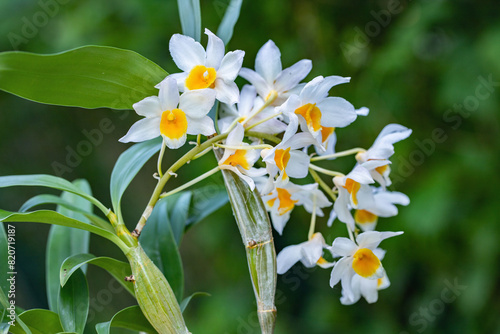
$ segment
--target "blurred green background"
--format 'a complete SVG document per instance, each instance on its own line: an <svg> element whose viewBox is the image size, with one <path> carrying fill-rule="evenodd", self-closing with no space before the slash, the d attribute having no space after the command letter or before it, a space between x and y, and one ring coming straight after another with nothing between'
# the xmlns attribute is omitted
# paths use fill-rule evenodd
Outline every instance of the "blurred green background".
<svg viewBox="0 0 500 334"><path fill-rule="evenodd" d="M412 201L409 207L401 207L399 216L379 221L379 230L405 230L404 236L385 241L381 246L388 251L383 263L393 285L380 293L378 303L369 305L363 300L352 306L340 305L340 287L329 288L329 270L308 270L298 265L278 280L276 333L500 333L500 305L499 262L500 258L499 179L500 35L499 4L495 1L461 1L427 0L401 1L254 0L243 2L242 13L229 48L246 50L244 66L252 68L257 50L270 38L281 48L284 67L304 58L313 60L313 69L307 80L319 75L339 75L353 77L351 83L333 89L330 94L345 97L357 107L366 106L372 111L368 117L361 117L350 127L338 130L338 150L354 147L369 147L380 130L388 123L400 123L413 129L412 137L396 146L392 169L395 189L408 194ZM19 50L41 53L53 53L87 44L108 45L135 50L172 72L178 71L169 56L168 42L171 35L180 31L176 2L171 0L60 0L56 7L47 7L48 0L1 0L0 5L0 51ZM36 104L0 91L0 175L46 173L55 175L54 162L67 166L62 175L66 179L87 178L96 196L109 205L108 185L113 164L127 146L117 141L138 118L134 113L75 109ZM243 247L230 209L227 205L187 234L181 247L186 277L186 295L199 290L213 295L194 300L187 310L186 321L192 333L259 333L255 308ZM49 226L18 225L18 305L27 308L46 307L44 268L44 250ZM99 269L90 267L91 323L106 321L117 311L134 302L125 294L103 294L112 278ZM136 222L154 186L152 161L131 185L124 201L125 211L131 226ZM283 236L274 235L277 249L306 240L309 216L300 208L295 210ZM85 131L99 130L103 118L111 119L113 127L74 168L66 163L68 153L86 140ZM32 195L41 193L42 189L16 188L0 191L0 208L14 211ZM228 0L202 1L203 27L216 30ZM208 170L216 163L213 157L207 157L182 169L177 184L198 175L201 168ZM124 257L105 240L92 236L91 253ZM331 230L326 228L326 219L319 219L318 226L330 244L336 236L345 236L345 226L337 222ZM330 165L348 173L354 162L346 158ZM180 149L167 157L171 162L181 155ZM221 176L216 176L205 183L221 183ZM35 30L28 30L26 22L37 23Z"/></svg>

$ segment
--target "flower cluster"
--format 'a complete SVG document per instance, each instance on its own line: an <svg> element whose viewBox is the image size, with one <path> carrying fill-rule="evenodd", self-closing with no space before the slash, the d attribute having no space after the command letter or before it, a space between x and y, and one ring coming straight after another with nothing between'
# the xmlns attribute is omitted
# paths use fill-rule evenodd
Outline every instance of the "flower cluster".
<svg viewBox="0 0 500 334"><path fill-rule="evenodd" d="M386 189L390 184L390 158L394 153L394 144L410 135L412 131L398 124L389 124L381 132L369 150L358 148L335 153L336 129L348 126L360 116L368 115L368 108L356 108L346 99L328 94L337 85L348 83L350 78L335 76L318 76L307 82L302 82L313 68L310 60L301 60L286 69L282 68L280 51L273 41L268 41L257 53L254 70L242 67L244 52L239 50L226 53L223 41L207 29L208 42L206 49L192 38L177 34L171 38L169 47L174 62L182 72L170 75L156 86L159 90L158 96L147 97L133 106L137 114L145 117L134 124L121 142L139 142L162 136L164 145L172 150L185 145L187 135L198 135L197 145L200 145L200 136L220 136L220 140L213 143L211 149L224 150L216 168L232 171L241 177L251 188L259 191L271 218L274 229L281 235L295 207L302 206L311 216L307 241L286 247L277 256L278 273L283 274L299 261L307 267L333 268L330 283L332 287L341 281L343 305L355 303L363 296L370 304L378 299L378 290L388 287L389 281L381 262L386 252L378 247L382 240L398 235L403 232L375 232L379 217L390 217L398 214L398 205L410 204L407 195ZM330 247L321 233L316 231L316 218L332 207L326 226L331 226L336 219L345 224L349 238L336 237ZM315 161L332 160L348 155L355 156L355 167L347 174L315 165ZM234 80L239 76L249 82L240 91ZM331 177L331 187L317 173ZM208 116L210 110L216 110L213 116Z"/></svg>

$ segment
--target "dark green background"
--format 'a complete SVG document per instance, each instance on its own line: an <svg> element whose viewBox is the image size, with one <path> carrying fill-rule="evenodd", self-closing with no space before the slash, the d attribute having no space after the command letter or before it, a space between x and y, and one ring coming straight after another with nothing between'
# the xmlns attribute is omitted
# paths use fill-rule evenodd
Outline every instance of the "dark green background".
<svg viewBox="0 0 500 334"><path fill-rule="evenodd" d="M357 107L368 106L372 113L347 128L338 130L338 150L358 146L369 147L381 128L392 121L413 128L412 136L397 146L392 165L395 188L409 195L412 201L409 207L401 208L399 216L379 221L381 230L405 230L405 235L383 242L382 247L388 250L384 263L392 284L388 290L381 291L379 301L372 305L362 301L353 306L344 306L339 303L340 287L329 288L329 270L305 270L300 264L278 280L277 306L278 310L277 333L500 333L499 234L499 145L500 37L499 4L494 1L318 1L246 0L229 49L245 49L244 66L253 67L256 51L270 38L281 48L284 67L304 58L313 60L313 69L308 79L321 75L352 76L351 83L333 89L330 94L347 98ZM108 45L135 50L172 72L178 71L169 56L168 43L171 34L181 32L175 1L149 0L67 0L44 25L41 4L31 0L3 0L0 4L0 51L14 50L8 36L23 36L23 26L36 19L40 27L16 49L40 53L53 53L87 44ZM67 148L75 150L86 140L83 130L96 132L104 118L111 120L113 130L105 133L78 165L62 175L68 179L85 178L89 180L96 196L109 205L108 185L113 164L127 146L117 141L138 118L135 114L102 110L82 110L36 104L0 91L0 175L45 173L54 174L54 161L66 166ZM186 292L207 291L213 295L195 300L188 308L186 321L192 333L258 333L254 303L242 244L229 207L225 207L187 234L181 248L186 275ZM18 305L26 308L47 307L44 284L44 252L48 226L18 225ZM114 312L134 302L127 295L114 293L109 301L105 290L111 278L98 269L90 267L89 276L94 316L92 322L108 320ZM124 200L125 213L133 227L153 188L154 161L133 183ZM277 249L306 240L309 217L301 207L294 212L283 237L275 236ZM16 188L0 191L0 208L15 210L30 196L40 193L41 189ZM215 31L228 1L202 1L203 26ZM179 184L212 167L216 161L212 156L180 170ZM121 256L107 241L92 236L91 253ZM330 244L336 236L345 236L345 226L337 222L331 230L326 228L325 219L319 219L318 226ZM346 160L323 165L348 172L354 161ZM448 283L463 286L455 295L447 291ZM167 160L174 161L182 152L168 152ZM487 91L483 80L496 82ZM205 182L221 183L220 175Z"/></svg>

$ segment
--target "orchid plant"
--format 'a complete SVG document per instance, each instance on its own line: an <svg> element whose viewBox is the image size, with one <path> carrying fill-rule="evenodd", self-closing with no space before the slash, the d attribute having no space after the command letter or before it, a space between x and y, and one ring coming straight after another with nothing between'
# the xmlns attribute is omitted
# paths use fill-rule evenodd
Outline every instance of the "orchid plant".
<svg viewBox="0 0 500 334"><path fill-rule="evenodd" d="M38 55L21 52L0 53L0 89L37 102L86 108L132 109L141 117L119 141L136 143L125 151L117 161L111 176L111 209L93 196L85 180L68 181L51 175L1 176L0 187L23 186L44 186L64 191L61 196L40 195L27 201L18 212L0 211L0 221L7 223L36 222L53 224L48 244L47 287L50 310L24 310L12 307L3 283L0 301L5 310L1 333L84 333L88 311L88 290L85 273L87 263L106 269L137 301L138 305L121 310L108 322L96 325L97 333L108 333L114 325L146 333L190 333L181 313L193 296L183 299L182 269L178 249L183 232L227 202L226 191L245 247L262 333L273 333L277 311L274 303L277 275L285 273L299 261L306 267L318 266L331 271L330 285L342 284L341 304L353 304L363 297L371 304L377 300L379 290L389 287L389 279L381 262L386 252L377 246L385 239L403 232L376 232L378 217L393 217L399 212L396 205L409 205L408 196L386 189L391 185L390 166L395 143L408 137L412 131L401 125L388 124L368 149L357 148L336 152L336 128L348 127L359 117L368 115L368 108L356 108L348 101L328 93L337 85L349 83L351 78L336 76L319 76L304 82L312 69L311 60L301 60L283 70L279 48L271 39L257 52L254 69L242 68L245 53L241 50L225 52L240 10L241 1L232 1L217 33L205 29L208 40L205 48L199 43L201 27L198 3L178 1L184 34L173 34L168 49L180 72L170 74L135 52L107 47L88 46L53 55ZM156 186L137 224L130 230L129 219L122 214L121 199L127 187L148 160L157 154ZM287 246L276 256L271 225L279 236L283 234L294 209L301 205L311 216L308 234L300 244ZM182 175L181 167L211 152L218 160L212 169L174 189L165 191L169 179ZM113 242L124 254L129 262L88 254L88 233L94 233ZM316 219L328 214L328 227L337 220L344 225L347 237L337 236L330 246L316 226ZM225 188L207 197L202 188L187 189L216 173L223 173ZM163 156L188 144L194 146L167 169L163 165ZM352 171L335 170L335 158L354 157ZM57 211L32 209L42 204L58 204ZM239 76L249 82L240 89L234 81ZM0 245L5 248L8 241L2 228ZM96 207L101 214L92 213Z"/></svg>

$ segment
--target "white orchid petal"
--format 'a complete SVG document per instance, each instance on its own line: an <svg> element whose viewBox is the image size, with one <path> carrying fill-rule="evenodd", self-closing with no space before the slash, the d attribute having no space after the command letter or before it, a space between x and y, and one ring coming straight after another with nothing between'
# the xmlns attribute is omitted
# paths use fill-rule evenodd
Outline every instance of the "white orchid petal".
<svg viewBox="0 0 500 334"><path fill-rule="evenodd" d="M177 82L175 79L169 76L159 84L159 98L162 110L172 110L178 107L179 101L179 92Z"/></svg>
<svg viewBox="0 0 500 334"><path fill-rule="evenodd" d="M216 93L216 97L220 102L232 105L233 104L238 103L239 99L239 90L236 84L232 81L226 81L222 79L218 78L215 81L215 87L214 89Z"/></svg>
<svg viewBox="0 0 500 334"><path fill-rule="evenodd" d="M277 256L276 260L277 262L277 273L282 274L286 273L294 264L301 260L302 256L301 250L302 246L300 245L293 245L283 248L282 250Z"/></svg>
<svg viewBox="0 0 500 334"><path fill-rule="evenodd" d="M299 61L293 65L285 69L280 73L276 79L274 87L279 92L283 92L292 89L302 80L308 75L312 68L312 63L309 59L304 59Z"/></svg>
<svg viewBox="0 0 500 334"><path fill-rule="evenodd" d="M152 118L145 118L138 121L133 124L125 136L119 139L119 141L124 143L133 142L140 142L152 139L158 137L160 134L160 117L156 117Z"/></svg>
<svg viewBox="0 0 500 334"><path fill-rule="evenodd" d="M266 98L272 88L271 87L260 74L250 69L246 68L241 68L240 73L239 71L239 76L243 78L249 82L256 88L257 92L262 98Z"/></svg>
<svg viewBox="0 0 500 334"><path fill-rule="evenodd" d="M213 134L216 132L214 127L214 123L212 119L208 116L206 116L202 118L191 118L187 117L188 124L187 131L188 134L195 135L201 134L205 136L208 136Z"/></svg>
<svg viewBox="0 0 500 334"><path fill-rule="evenodd" d="M364 232L359 234L356 240L360 248L374 249L385 239L403 234L403 232L383 232L373 231Z"/></svg>
<svg viewBox="0 0 500 334"><path fill-rule="evenodd" d="M218 69L224 56L225 50L223 41L209 30L205 28L205 33L208 37L207 49L206 50L206 67L210 67Z"/></svg>
<svg viewBox="0 0 500 334"><path fill-rule="evenodd" d="M282 70L281 57L280 50L271 39L260 48L257 54L255 62L255 68L256 72L260 74L268 83L272 84Z"/></svg>
<svg viewBox="0 0 500 334"><path fill-rule="evenodd" d="M185 72L189 72L194 66L199 65L205 65L205 51L201 44L197 42L192 38L187 36L178 34L174 34L171 38L169 44L169 49L172 57L178 68Z"/></svg>
<svg viewBox="0 0 500 334"><path fill-rule="evenodd" d="M328 127L344 127L352 123L356 119L357 115L354 108L351 103L342 98L338 97L328 97L322 101L317 104L317 106L320 110L322 115L321 118L321 125Z"/></svg>
<svg viewBox="0 0 500 334"><path fill-rule="evenodd" d="M150 118L162 116L161 115L163 111L161 107L160 100L157 96L150 96L138 102L133 104L133 108L138 115Z"/></svg>
<svg viewBox="0 0 500 334"><path fill-rule="evenodd" d="M188 91L182 94L180 98L179 107L188 116L192 118L202 118L206 116L211 109L215 101L215 92L211 89L200 89Z"/></svg>
<svg viewBox="0 0 500 334"><path fill-rule="evenodd" d="M224 57L217 72L217 77L223 79L227 81L234 81L238 75L241 69L244 56L244 51L238 50L232 51L227 53Z"/></svg>

